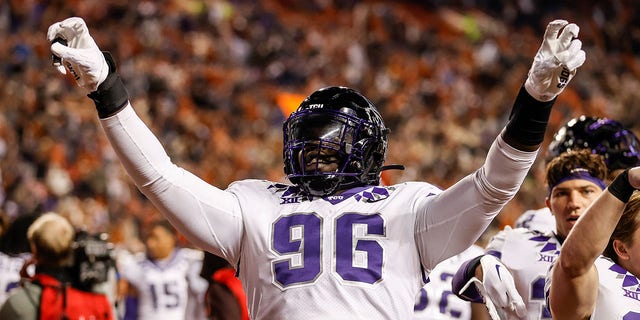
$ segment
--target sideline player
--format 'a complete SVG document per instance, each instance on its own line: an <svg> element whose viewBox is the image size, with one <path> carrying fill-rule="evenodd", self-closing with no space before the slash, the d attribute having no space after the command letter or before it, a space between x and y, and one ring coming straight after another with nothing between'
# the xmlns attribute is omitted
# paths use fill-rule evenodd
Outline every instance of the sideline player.
<svg viewBox="0 0 640 320"><path fill-rule="evenodd" d="M563 320L584 319L603 320L616 319L627 320L640 319L640 301L638 290L640 279L640 220L640 194L634 190L640 189L640 166L626 170L620 174L584 213L565 241L559 256L547 278L546 295L554 319Z"/></svg>
<svg viewBox="0 0 640 320"><path fill-rule="evenodd" d="M567 151L586 149L603 156L609 172L607 182L611 181L622 171L640 164L640 142L634 133L626 128L619 122L612 119L582 115L576 118L571 119L554 134L554 139L549 145L546 155L546 163L552 159ZM522 227L539 231L544 233L555 230L555 220L548 207L526 211L513 223L516 228Z"/></svg>
<svg viewBox="0 0 640 320"><path fill-rule="evenodd" d="M147 254L131 256L122 251L118 257L118 268L122 277L137 290L137 310L125 310L126 314L137 314L137 319L171 319L178 320L204 318L204 295L209 283L199 275L202 267L203 255L202 251L177 247L177 234L174 228L164 219L153 223L146 238Z"/></svg>
<svg viewBox="0 0 640 320"><path fill-rule="evenodd" d="M491 303L500 311L504 311L509 318L516 317L534 320L539 319L551 319L551 315L545 303L544 294L544 285L547 272L558 255L563 241L582 213L605 188L605 179L607 175L607 169L602 156L586 150L568 151L555 158L547 165L546 178L548 194L546 202L556 222L556 230L545 233L523 228L512 229L507 227L492 238L485 250L486 254L470 260L461 266L453 280L454 291L460 297L469 301L486 303L491 310Z"/></svg>

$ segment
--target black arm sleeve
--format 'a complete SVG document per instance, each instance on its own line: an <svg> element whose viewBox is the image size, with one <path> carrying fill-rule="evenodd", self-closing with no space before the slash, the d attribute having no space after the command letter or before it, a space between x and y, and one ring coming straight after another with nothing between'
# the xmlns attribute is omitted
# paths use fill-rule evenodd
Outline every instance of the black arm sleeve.
<svg viewBox="0 0 640 320"><path fill-rule="evenodd" d="M515 148L520 149L525 146L531 147L540 145L543 141L552 107L556 99L546 102L541 102L532 97L523 86L522 86L513 106L508 123L503 134L505 141Z"/></svg>

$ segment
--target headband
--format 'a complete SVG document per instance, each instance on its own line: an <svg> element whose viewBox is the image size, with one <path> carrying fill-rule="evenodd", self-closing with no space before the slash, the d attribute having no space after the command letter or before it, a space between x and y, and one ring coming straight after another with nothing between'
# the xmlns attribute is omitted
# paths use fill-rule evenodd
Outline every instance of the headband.
<svg viewBox="0 0 640 320"><path fill-rule="evenodd" d="M598 178L593 176L587 169L578 167L570 171L568 175L563 178L558 180L554 185L549 186L548 194L550 195L552 191L555 187L563 182L571 180L575 180L577 179L590 181L598 186L603 190L607 187L604 181Z"/></svg>

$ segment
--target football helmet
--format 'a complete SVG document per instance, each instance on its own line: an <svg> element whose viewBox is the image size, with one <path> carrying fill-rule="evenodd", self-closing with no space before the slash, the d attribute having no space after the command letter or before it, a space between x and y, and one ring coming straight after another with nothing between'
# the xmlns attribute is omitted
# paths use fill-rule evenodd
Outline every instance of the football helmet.
<svg viewBox="0 0 640 320"><path fill-rule="evenodd" d="M619 122L608 118L590 117L583 115L568 122L555 133L554 138L550 144L547 151L547 161L557 156L566 151L581 149L591 149L593 153L596 153L604 156L607 166L610 171L629 168L640 164L640 143L634 133L627 129Z"/></svg>
<svg viewBox="0 0 640 320"><path fill-rule="evenodd" d="M378 185L386 156L388 143L387 136L389 131L385 126L382 118L372 102L356 91L346 87L327 87L318 90L308 96L283 124L284 142L283 154L285 174L290 181L309 194L316 196L330 195L336 191L364 185Z"/></svg>

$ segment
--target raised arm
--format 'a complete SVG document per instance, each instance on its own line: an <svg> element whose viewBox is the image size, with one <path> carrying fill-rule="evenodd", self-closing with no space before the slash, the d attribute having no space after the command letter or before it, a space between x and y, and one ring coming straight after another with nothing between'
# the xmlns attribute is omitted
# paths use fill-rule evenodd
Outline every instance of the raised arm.
<svg viewBox="0 0 640 320"><path fill-rule="evenodd" d="M554 319L587 319L593 313L598 293L598 275L594 262L604 251L614 230L633 191L640 187L640 166L621 173L609 186L591 205L581 216L570 232L562 247L560 254L553 266L548 297L550 309Z"/></svg>
<svg viewBox="0 0 640 320"><path fill-rule="evenodd" d="M202 248L225 258L233 264L237 262L243 226L239 205L235 196L210 185L201 179L172 163L164 148L151 131L136 114L129 102L128 94L122 81L116 71L116 66L110 54L101 52L91 36L83 19L76 17L52 24L48 30L47 39L52 42L51 48L53 55L61 60L54 60L54 65L63 73L70 72L80 87L84 89L95 103L100 121L109 140L124 167L136 185L154 204L173 225L192 242Z"/></svg>
<svg viewBox="0 0 640 320"><path fill-rule="evenodd" d="M563 20L555 20L548 25L540 48L535 57L527 78L516 99L508 122L501 134L494 142L482 167L443 192L417 204L416 238L424 264L428 268L445 259L460 252L474 243L507 202L511 200L519 189L536 157L538 149L543 140L552 106L558 94L562 92L575 73L577 68L585 62L585 53L581 49L581 41L575 38L579 31L578 26Z"/></svg>

